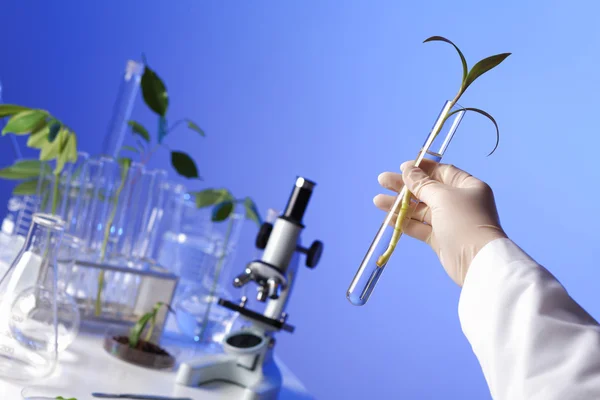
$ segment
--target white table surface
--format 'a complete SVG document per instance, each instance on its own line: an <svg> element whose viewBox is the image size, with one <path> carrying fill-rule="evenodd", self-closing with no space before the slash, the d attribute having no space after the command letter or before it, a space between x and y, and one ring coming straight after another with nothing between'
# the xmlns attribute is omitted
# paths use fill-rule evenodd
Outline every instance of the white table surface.
<svg viewBox="0 0 600 400"><path fill-rule="evenodd" d="M225 383L216 383L198 388L186 387L174 383L176 371L160 371L143 368L122 361L107 353L102 346L102 336L81 333L67 350L60 354L59 363L55 372L49 377L39 382L23 383L18 384L0 381L0 400L22 400L21 392L24 387L32 387L49 388L54 396L74 397L78 400L99 400L91 396L91 392L149 394L154 395L188 397L194 400L213 400L240 399L243 388ZM285 365L277 360L283 376L283 384L279 400L306 400L313 399L300 382Z"/></svg>

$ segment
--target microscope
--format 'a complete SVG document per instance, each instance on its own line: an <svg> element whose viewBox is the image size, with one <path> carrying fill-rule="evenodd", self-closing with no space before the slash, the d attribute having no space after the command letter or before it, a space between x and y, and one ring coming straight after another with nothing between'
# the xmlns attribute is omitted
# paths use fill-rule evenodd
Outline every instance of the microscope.
<svg viewBox="0 0 600 400"><path fill-rule="evenodd" d="M206 355L198 359L182 363L177 373L176 382L181 385L197 386L213 381L224 381L233 383L245 388L243 400L276 400L282 385L281 373L274 360L273 353L275 342L274 333L281 331L293 332L295 328L287 323L288 315L284 312L296 279L299 263L299 254L306 255L305 265L313 269L319 262L323 248L322 242L315 240L309 248L301 247L300 234L304 228L303 219L315 183L298 176L284 212L273 224L263 223L256 239L256 247L264 250L261 259L250 262L242 273L233 280L233 287L240 288L252 282L257 284L257 300L267 305L261 314L246 307L247 298L243 297L239 303L220 298L217 304L239 313L240 317L247 322L248 326L227 335L223 340L223 353Z"/></svg>

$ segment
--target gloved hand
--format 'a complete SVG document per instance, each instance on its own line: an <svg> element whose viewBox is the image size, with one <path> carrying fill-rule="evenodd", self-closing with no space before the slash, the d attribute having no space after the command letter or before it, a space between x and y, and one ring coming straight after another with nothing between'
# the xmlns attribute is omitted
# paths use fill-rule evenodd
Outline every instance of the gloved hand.
<svg viewBox="0 0 600 400"><path fill-rule="evenodd" d="M492 190L488 185L452 165L435 163L424 158L419 168L413 167L414 161L407 161L401 165L402 174L390 172L382 173L378 179L380 184L387 189L399 192L405 183L413 196L421 201L412 214L411 219L405 226L404 233L429 244L437 254L444 268L453 281L462 287L469 267L474 257L486 244L495 239L507 237L501 227ZM387 212L391 209L396 196L380 194L373 199L377 207ZM395 218L390 224L395 224Z"/></svg>

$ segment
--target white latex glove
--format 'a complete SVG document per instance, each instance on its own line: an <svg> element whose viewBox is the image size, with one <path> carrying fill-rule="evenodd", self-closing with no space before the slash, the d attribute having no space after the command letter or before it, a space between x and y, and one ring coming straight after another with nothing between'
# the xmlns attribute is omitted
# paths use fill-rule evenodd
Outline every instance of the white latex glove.
<svg viewBox="0 0 600 400"><path fill-rule="evenodd" d="M412 214L411 219L405 227L404 233L429 244L437 254L448 275L461 287L473 258L485 245L495 239L507 237L501 227L492 190L488 185L452 165L440 164L424 159L418 168L413 167L414 161L407 161L400 166L403 174L388 172L382 173L378 179L382 187L399 193L405 183L412 194L421 201ZM391 209L396 196L380 194L373 199L377 207L387 212ZM395 224L395 218L390 224Z"/></svg>

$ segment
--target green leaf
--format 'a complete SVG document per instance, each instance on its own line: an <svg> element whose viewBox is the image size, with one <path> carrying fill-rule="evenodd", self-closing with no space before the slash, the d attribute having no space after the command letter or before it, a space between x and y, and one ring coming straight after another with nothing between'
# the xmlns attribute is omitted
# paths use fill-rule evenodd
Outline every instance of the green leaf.
<svg viewBox="0 0 600 400"><path fill-rule="evenodd" d="M254 202L250 197L246 197L244 201L244 205L246 213L246 218L252 220L258 224L259 228L262 224L262 221L255 203Z"/></svg>
<svg viewBox="0 0 600 400"><path fill-rule="evenodd" d="M214 205L222 202L226 200L233 200L232 194L226 189L206 189L199 192L194 193L197 208L201 208Z"/></svg>
<svg viewBox="0 0 600 400"><path fill-rule="evenodd" d="M187 178L199 178L198 170L194 161L190 156L182 152L177 151L173 151L171 154L171 163L179 175L183 176Z"/></svg>
<svg viewBox="0 0 600 400"><path fill-rule="evenodd" d="M200 135L204 137L205 135L205 133L197 124L190 120L186 120L187 124L188 124L188 128L200 134Z"/></svg>
<svg viewBox="0 0 600 400"><path fill-rule="evenodd" d="M56 400L78 400L75 398L68 398L68 399L61 396L56 397Z"/></svg>
<svg viewBox="0 0 600 400"><path fill-rule="evenodd" d="M59 154L60 149L60 145L63 141L64 137L68 135L67 128L61 127L57 136L57 140L55 140L51 143L46 144L42 147L40 155L40 160L44 161L48 161L56 158Z"/></svg>
<svg viewBox="0 0 600 400"><path fill-rule="evenodd" d="M163 142L164 136L165 138L168 132L168 126L166 118L161 116L158 121L158 140L159 144Z"/></svg>
<svg viewBox="0 0 600 400"><path fill-rule="evenodd" d="M159 76L149 67L145 65L145 69L141 81L142 94L145 102L150 109L160 116L165 116L169 103L169 99L166 86Z"/></svg>
<svg viewBox="0 0 600 400"><path fill-rule="evenodd" d="M464 88L464 85L467 78L468 72L468 68L466 60L463 54L459 48L451 41L443 37L439 36L432 36L424 41L423 43L425 43L435 41L440 41L445 42L450 44L455 48L459 55L461 60L463 71L462 83Z"/></svg>
<svg viewBox="0 0 600 400"><path fill-rule="evenodd" d="M32 159L28 159L26 160L21 160L14 163L13 165L0 169L0 178L7 179L19 180L37 177L40 175L42 162L40 160Z"/></svg>
<svg viewBox="0 0 600 400"><path fill-rule="evenodd" d="M129 343L130 347L135 348L138 344L142 334L146 327L149 321L151 322L151 326L149 331L147 337L146 341L150 340L154 326L156 321L156 317L158 312L162 306L166 306L169 312L175 313L171 306L162 302L157 302L153 307L151 311L143 315L140 318L132 328L129 335Z"/></svg>
<svg viewBox="0 0 600 400"><path fill-rule="evenodd" d="M230 216L234 209L234 203L229 200L222 202L214 207L212 214L212 218L211 218L213 222L220 222L226 220Z"/></svg>
<svg viewBox="0 0 600 400"><path fill-rule="evenodd" d="M22 111L12 116L2 131L3 135L10 133L20 135L28 133L38 125L42 121L47 117L47 112L40 110L25 110L27 111Z"/></svg>
<svg viewBox="0 0 600 400"><path fill-rule="evenodd" d="M446 119L455 114L461 111L472 111L480 114L483 115L492 121L496 129L496 141L495 145L493 149L488 155L489 156L494 153L497 148L499 144L499 128L497 123L493 117L488 113L480 109L475 108L471 108L465 107L467 108L462 108L452 111L454 112L449 113Z"/></svg>
<svg viewBox="0 0 600 400"><path fill-rule="evenodd" d="M140 152L141 151L132 146L130 146L124 145L126 146L122 146L121 149L123 151L129 151L134 152L139 154Z"/></svg>
<svg viewBox="0 0 600 400"><path fill-rule="evenodd" d="M476 63L468 74L463 89L463 91L475 81L479 77L488 71L492 69L498 65L508 57L512 53L504 53L488 57Z"/></svg>
<svg viewBox="0 0 600 400"><path fill-rule="evenodd" d="M14 188L12 193L15 195L24 195L22 196L31 195L35 195L37 192L38 183L38 179L32 179L30 180L24 181L20 183Z"/></svg>
<svg viewBox="0 0 600 400"><path fill-rule="evenodd" d="M137 135L138 135L148 143L150 143L151 139L149 134L146 128L136 121L130 120L127 124L132 128L132 132Z"/></svg>
<svg viewBox="0 0 600 400"><path fill-rule="evenodd" d="M27 111L32 109L31 108L17 105L7 104L1 104L0 107L0 118L3 118L8 116L12 116L23 111Z"/></svg>
<svg viewBox="0 0 600 400"><path fill-rule="evenodd" d="M61 126L62 127L60 123L56 121L50 124L50 125L48 137L48 141L51 143L54 142L60 131Z"/></svg>
<svg viewBox="0 0 600 400"><path fill-rule="evenodd" d="M69 153L67 149L72 137L70 133L67 129L64 130L65 134L61 135L57 141L59 145L58 155L56 159L56 166L54 172L55 175L60 175L64 167L67 162L69 157Z"/></svg>
<svg viewBox="0 0 600 400"><path fill-rule="evenodd" d="M69 135L69 142L68 142L66 150L67 154L67 160L72 163L76 162L78 158L77 145L77 139L75 133L71 132Z"/></svg>
<svg viewBox="0 0 600 400"><path fill-rule="evenodd" d="M142 333L150 320L153 316L153 312L148 312L141 317L131 329L129 335L129 344L131 348L135 348L138 344Z"/></svg>
<svg viewBox="0 0 600 400"><path fill-rule="evenodd" d="M26 142L27 147L37 149L42 149L46 145L50 143L48 139L50 131L50 127L46 124L43 128L37 131L32 133L29 137L27 143Z"/></svg>
<svg viewBox="0 0 600 400"><path fill-rule="evenodd" d="M122 157L117 160L121 168L120 167L121 176L121 180L125 180L129 171L132 161L130 158Z"/></svg>

